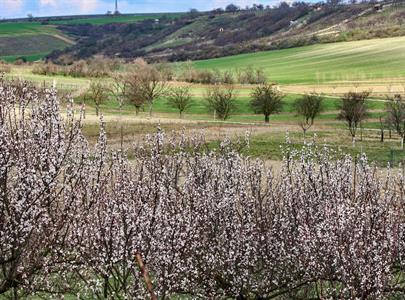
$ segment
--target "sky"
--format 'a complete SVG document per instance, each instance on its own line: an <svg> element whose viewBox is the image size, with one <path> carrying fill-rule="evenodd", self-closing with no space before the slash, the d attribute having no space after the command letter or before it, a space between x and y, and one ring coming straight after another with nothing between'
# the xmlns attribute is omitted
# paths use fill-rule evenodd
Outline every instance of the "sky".
<svg viewBox="0 0 405 300"><path fill-rule="evenodd" d="M34 16L57 16L66 15L89 14L103 14L109 11L114 11L115 4L115 0L0 0L0 18L15 18L26 17L28 13ZM278 3L278 0L258 0L254 1L248 0L215 0L211 1L203 0L118 0L119 6L119 11L123 13L142 13L165 12L176 12L187 11L191 8L195 8L202 11L209 10L220 7L225 7L228 3L233 3L242 7L255 3L259 4L270 5Z"/></svg>

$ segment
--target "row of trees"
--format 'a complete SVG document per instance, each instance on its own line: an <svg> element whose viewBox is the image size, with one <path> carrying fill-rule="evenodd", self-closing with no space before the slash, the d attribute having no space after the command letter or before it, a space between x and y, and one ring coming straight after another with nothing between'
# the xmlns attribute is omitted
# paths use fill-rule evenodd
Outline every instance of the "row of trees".
<svg viewBox="0 0 405 300"><path fill-rule="evenodd" d="M94 102L98 116L101 104L107 100L112 93L118 101L120 109L125 102L134 105L138 116L141 109L146 105L148 106L149 114L152 114L153 103L158 99L166 96L168 105L178 110L181 118L183 117L183 113L192 106L192 95L189 87L179 87L169 88L165 79L159 71L152 66L147 65L143 65L142 68L125 75L115 75L113 84L109 86L99 81L92 81L88 90L83 96L85 100ZM265 118L265 122L269 124L270 115L280 112L282 108L284 95L279 91L275 85L267 84L262 84L254 89L251 95L252 99L250 103L253 111L258 114L263 114ZM207 109L215 114L215 116L222 120L227 120L236 108L236 92L232 86L225 87L217 85L207 89L204 96L206 103ZM311 95L307 95L297 100L295 104L298 114L303 116L304 120L301 124L305 132L312 125L315 118L322 110L322 98L318 95L315 94Z"/></svg>
<svg viewBox="0 0 405 300"><path fill-rule="evenodd" d="M342 97L338 107L340 111L338 119L343 120L347 126L354 142L356 138L357 132L362 123L370 116L366 101L370 94L369 92L366 91L362 92L349 92ZM384 113L380 114L379 118L380 122L381 138L382 143L384 140L384 129L394 130L401 138L401 148L404 149L405 133L405 102L400 94L398 94L393 97L387 97L385 104L386 108Z"/></svg>
<svg viewBox="0 0 405 300"><path fill-rule="evenodd" d="M32 70L33 74L52 76L56 75L78 77L103 78L115 76L117 71L132 72L140 69L144 71L145 67L148 63L140 57L129 63L125 63L123 60L110 58L102 56L96 56L90 59L73 61L71 56L65 55L59 58L60 64L56 64L50 61L43 63L35 63ZM267 82L267 77L263 70L259 68L248 67L243 69L235 69L231 71L209 70L210 69L200 70L196 69L190 61L182 64L177 72L174 70L173 66L166 63L161 63L152 65L145 69L154 69L161 72L160 77L166 80L205 84L263 84ZM11 66L0 60L0 71L4 69L9 72Z"/></svg>
<svg viewBox="0 0 405 300"><path fill-rule="evenodd" d="M403 298L405 293L404 272L405 268L404 177L393 175L382 178L363 156L357 163L348 156L338 156L314 146L307 146L300 152L286 148L282 170L276 175L263 163L239 155L229 140L222 141L217 152L208 151L203 136L166 136L162 131L150 136L134 150L135 161L128 161L123 152L110 152L107 148L107 140L102 126L98 144L92 150L81 132L81 123L68 105L68 119L62 119L56 92L52 90L39 91L24 83L0 82L0 297L15 299L31 296L42 298L75 296L80 299L168 299L184 295L196 299L370 299Z"/></svg>
<svg viewBox="0 0 405 300"><path fill-rule="evenodd" d="M192 106L192 95L189 87L179 87L169 88L165 76L153 66L145 64L139 65L136 70L125 75L115 75L113 84L108 87L100 81L93 81L84 98L95 103L97 116L99 113L100 105L109 98L112 93L118 101L120 109L125 102L134 105L137 115L147 104L149 113L151 116L154 102L158 99L163 97L167 98L167 104L177 110L182 118L185 111ZM358 129L369 115L367 104L367 100L370 94L368 91L362 92L350 92L343 95L337 106L339 110L338 119L345 122L354 142ZM275 84L263 84L256 87L251 94L250 106L255 113L264 115L265 122L269 123L271 115L279 113L283 109L285 95L280 92ZM237 108L236 92L231 85L225 86L216 85L206 90L204 97L207 109L213 113L216 119L227 120ZM402 141L402 149L405 138L405 105L400 94L386 100L386 117L380 116L381 130L381 142L384 138L384 128L394 129L400 136ZM313 125L315 120L323 110L323 96L316 94L307 94L297 99L294 103L294 111L300 118L299 124L305 134L309 128Z"/></svg>

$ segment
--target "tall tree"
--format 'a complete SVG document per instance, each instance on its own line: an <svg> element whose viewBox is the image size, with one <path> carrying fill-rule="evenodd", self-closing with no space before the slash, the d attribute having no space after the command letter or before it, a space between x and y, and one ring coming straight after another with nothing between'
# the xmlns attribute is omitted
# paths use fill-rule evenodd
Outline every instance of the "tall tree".
<svg viewBox="0 0 405 300"><path fill-rule="evenodd" d="M280 112L282 108L283 104L283 99L285 95L278 91L275 85L268 84L264 84L255 88L255 89L251 95L252 98L250 104L256 114L263 114L265 118L265 123L269 123L270 119L270 115Z"/></svg>
<svg viewBox="0 0 405 300"><path fill-rule="evenodd" d="M231 13L237 12L240 8L236 5L234 4L230 4L226 6L225 10L228 12L233 12Z"/></svg>

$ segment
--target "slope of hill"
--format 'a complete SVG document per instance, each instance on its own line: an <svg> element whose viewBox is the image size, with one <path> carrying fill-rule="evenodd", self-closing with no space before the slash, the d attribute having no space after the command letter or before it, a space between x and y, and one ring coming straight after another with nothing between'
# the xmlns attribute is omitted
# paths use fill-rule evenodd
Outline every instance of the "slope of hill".
<svg viewBox="0 0 405 300"><path fill-rule="evenodd" d="M283 84L300 83L312 83L334 81L373 80L385 78L405 77L405 37L388 38L346 42L322 44L279 50L252 53L207 60L194 61L195 68L203 69L234 70L238 68L244 69L250 66L256 68L262 68L269 79Z"/></svg>
<svg viewBox="0 0 405 300"><path fill-rule="evenodd" d="M136 23L147 19L166 18L175 18L181 15L180 13L158 14L128 14L116 16L97 15L81 16L49 17L40 17L30 21L26 19L20 19L0 21L0 58L8 61L12 61L19 57L23 57L29 60L39 60L55 50L61 50L76 43L66 34L56 27L60 25L75 24L73 25L84 24L99 25L115 23Z"/></svg>
<svg viewBox="0 0 405 300"><path fill-rule="evenodd" d="M58 49L63 49L74 44L75 43L53 25L45 25L38 22L15 22L3 23L0 23L0 59L8 61L14 61L16 58L23 57L28 60L37 60L42 58L51 52Z"/></svg>
<svg viewBox="0 0 405 300"><path fill-rule="evenodd" d="M386 2L378 5L367 3L344 5L310 4L298 2L291 6L284 3L277 7L259 10L245 10L232 12L216 11L204 13L190 13L174 18L163 17L158 20L145 20L132 24L79 25L62 25L57 28L78 40L77 44L64 51L54 53L49 57L56 60L61 55L70 56L74 59L87 58L96 54L131 59L135 57L142 56L152 61L163 60L176 61L212 58L257 51L288 48L312 44L397 36L405 35L405 1L397 0L397 3Z"/></svg>

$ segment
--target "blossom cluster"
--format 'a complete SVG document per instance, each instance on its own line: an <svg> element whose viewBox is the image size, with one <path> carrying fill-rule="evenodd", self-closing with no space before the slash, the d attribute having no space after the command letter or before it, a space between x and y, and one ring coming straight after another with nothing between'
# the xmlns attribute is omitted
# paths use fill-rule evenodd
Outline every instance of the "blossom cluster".
<svg viewBox="0 0 405 300"><path fill-rule="evenodd" d="M0 89L0 295L20 297L34 294L48 297L74 295L81 299L167 299L181 295L195 299L381 299L404 297L405 289L403 272L405 265L404 183L401 175L389 170L383 173L361 156L357 161L348 156L337 155L316 145L307 145L301 150L286 149L281 171L276 173L263 162L241 155L225 140L216 151L205 147L204 135L166 134L160 130L134 146L135 158L129 161L124 152L110 151L102 124L97 145L92 149L81 132L81 120L69 105L67 117L62 117L56 91L52 90L38 91L25 83L11 83L1 80Z"/></svg>

